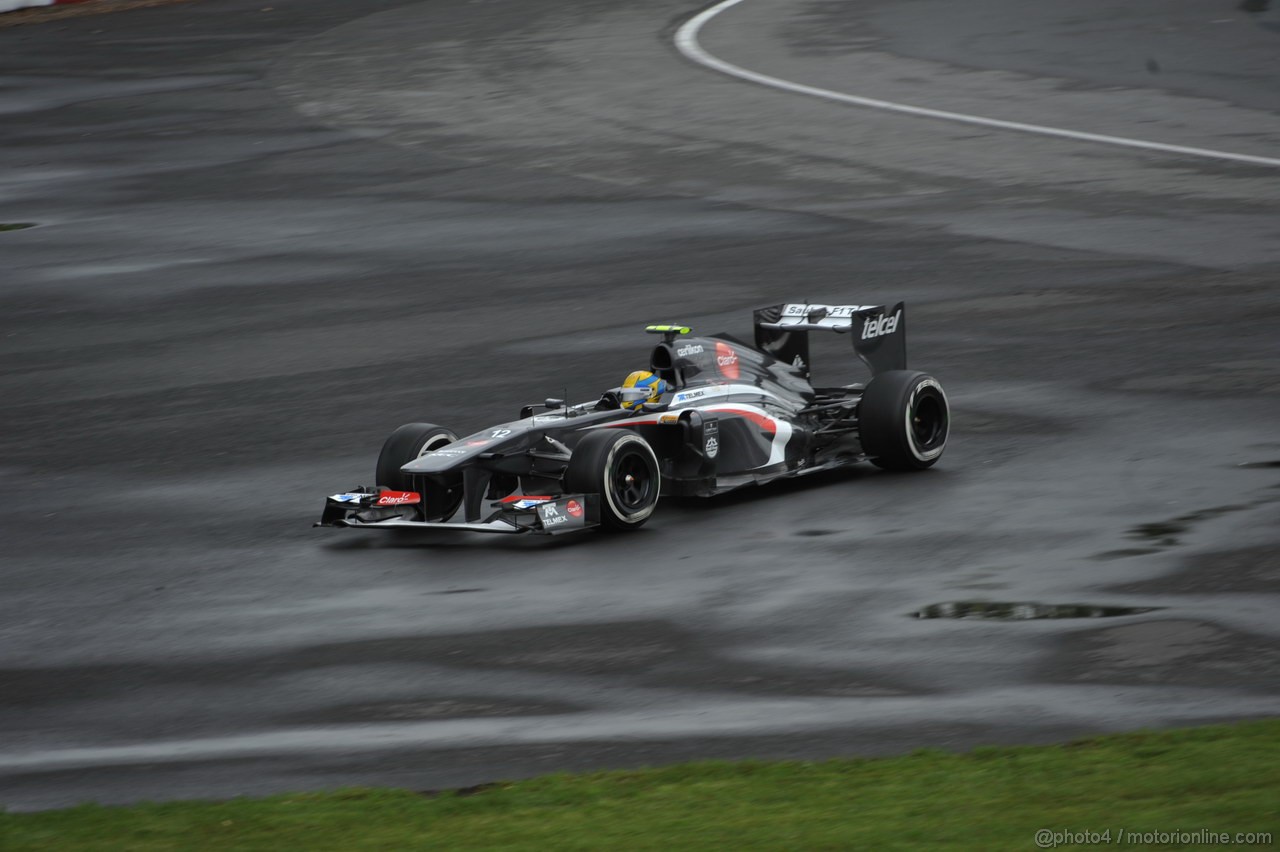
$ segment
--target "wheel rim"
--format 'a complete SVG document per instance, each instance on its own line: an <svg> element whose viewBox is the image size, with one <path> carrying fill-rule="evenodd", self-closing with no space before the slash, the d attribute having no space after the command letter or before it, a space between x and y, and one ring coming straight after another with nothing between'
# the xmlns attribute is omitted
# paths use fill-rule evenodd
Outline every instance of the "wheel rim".
<svg viewBox="0 0 1280 852"><path fill-rule="evenodd" d="M428 439L419 450L417 457L420 458L435 450L448 445L457 441L457 437L449 433L441 433Z"/></svg>
<svg viewBox="0 0 1280 852"><path fill-rule="evenodd" d="M936 448L945 441L947 430L947 416L945 403L939 395L927 391L918 397L911 411L910 425L912 442L920 452L927 452Z"/></svg>
<svg viewBox="0 0 1280 852"><path fill-rule="evenodd" d="M633 514L643 509L649 504L654 488L653 476L647 458L639 452L629 451L616 464L610 478L611 492L620 510L625 514Z"/></svg>

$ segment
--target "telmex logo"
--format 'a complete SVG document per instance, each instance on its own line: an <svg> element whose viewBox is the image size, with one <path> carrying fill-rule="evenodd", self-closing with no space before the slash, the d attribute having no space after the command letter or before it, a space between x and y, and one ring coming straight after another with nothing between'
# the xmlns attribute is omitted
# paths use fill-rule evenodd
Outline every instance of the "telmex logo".
<svg viewBox="0 0 1280 852"><path fill-rule="evenodd" d="M739 359L735 350L725 343L716 342L716 363L721 374L729 379L738 379L740 375Z"/></svg>
<svg viewBox="0 0 1280 852"><path fill-rule="evenodd" d="M897 330L901 314L901 309L892 316L882 316L878 318L869 318L865 320L862 332L862 339L866 340L880 336L892 334Z"/></svg>
<svg viewBox="0 0 1280 852"><path fill-rule="evenodd" d="M704 351L704 347L700 344L688 344L677 349L677 355L681 357L685 357L697 354L702 354Z"/></svg>

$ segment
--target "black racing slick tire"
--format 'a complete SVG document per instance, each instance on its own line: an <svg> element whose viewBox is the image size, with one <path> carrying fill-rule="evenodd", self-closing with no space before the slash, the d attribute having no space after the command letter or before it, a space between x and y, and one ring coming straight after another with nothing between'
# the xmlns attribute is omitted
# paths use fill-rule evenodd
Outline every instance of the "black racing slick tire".
<svg viewBox="0 0 1280 852"><path fill-rule="evenodd" d="M380 452L376 467L375 481L378 485L393 490L414 491L412 478L400 471L402 466L427 453L456 441L458 437L450 430L430 423L413 423L401 426L388 437ZM442 483L422 495L421 513L424 521L445 521L456 512L462 500L461 478L455 483Z"/></svg>
<svg viewBox="0 0 1280 852"><path fill-rule="evenodd" d="M940 383L931 376L917 371L895 370L876 375L867 386L860 402L858 419L860 436L864 451L876 466L889 470L921 470L933 466L944 452L949 432L949 404Z"/></svg>
<svg viewBox="0 0 1280 852"><path fill-rule="evenodd" d="M608 530L633 530L644 524L655 510L659 498L661 479L658 460L652 448L644 438L630 430L606 428L589 433L574 449L564 476L565 493L599 494L601 527Z"/></svg>

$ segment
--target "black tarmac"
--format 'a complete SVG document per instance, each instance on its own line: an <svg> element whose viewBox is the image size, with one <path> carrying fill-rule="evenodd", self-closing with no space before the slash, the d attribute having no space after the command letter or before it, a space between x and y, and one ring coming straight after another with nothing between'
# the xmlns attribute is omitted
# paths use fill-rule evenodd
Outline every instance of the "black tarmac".
<svg viewBox="0 0 1280 852"><path fill-rule="evenodd" d="M37 226L0 232L0 467L6 485L0 603L0 805L15 809L384 784L431 790L548 772L716 757L819 757L1060 740L1074 735L1275 715L1280 709L1280 217L1280 170L993 130L858 108L747 84L687 62L671 44L689 2L210 0L0 31L0 222ZM748 334L751 308L790 299L870 303L906 299L911 362L946 385L955 412L953 442L937 468L914 476L868 470L702 502L666 503L640 533L547 540L312 530L325 494L370 481L379 444L398 424L422 419L472 431L548 396L590 399L646 363L649 321ZM1280 151L1280 17L1227 2L1075 2L1070 10L985 0L745 3L705 27L707 50L762 73L858 95L1012 120L1273 157ZM1089 619L914 618L918 610L959 601L1139 608L1138 614ZM846 338L819 347L819 379L858 379Z"/></svg>

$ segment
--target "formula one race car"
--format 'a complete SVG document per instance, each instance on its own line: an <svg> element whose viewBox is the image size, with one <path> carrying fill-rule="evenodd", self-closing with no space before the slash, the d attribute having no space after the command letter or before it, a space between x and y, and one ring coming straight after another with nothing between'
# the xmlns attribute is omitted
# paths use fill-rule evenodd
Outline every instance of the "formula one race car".
<svg viewBox="0 0 1280 852"><path fill-rule="evenodd" d="M632 530L647 522L661 495L710 496L748 485L845 467L865 460L892 471L930 468L943 453L949 433L949 403L937 379L906 369L904 305L887 310L882 306L779 305L754 311L754 347L727 335L692 337L687 326L661 325L645 329L663 338L652 350L649 372L633 373L624 386L607 391L600 400L570 406L558 398L522 408L519 419L460 438L444 427L422 422L400 426L385 442L376 465L376 486L329 496L318 526L559 534L597 526L610 530ZM816 388L810 382L810 332L850 333L854 351L872 371L868 383Z"/></svg>

